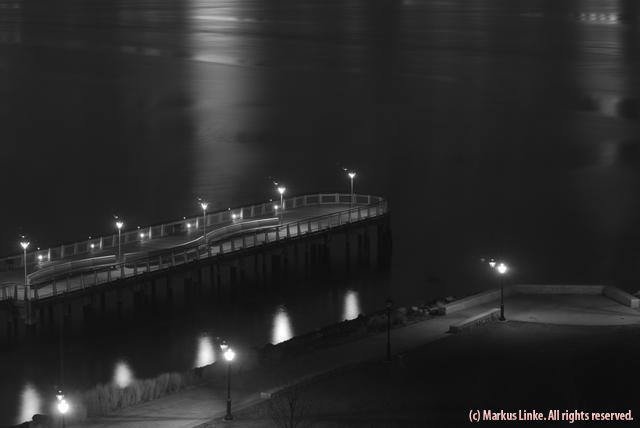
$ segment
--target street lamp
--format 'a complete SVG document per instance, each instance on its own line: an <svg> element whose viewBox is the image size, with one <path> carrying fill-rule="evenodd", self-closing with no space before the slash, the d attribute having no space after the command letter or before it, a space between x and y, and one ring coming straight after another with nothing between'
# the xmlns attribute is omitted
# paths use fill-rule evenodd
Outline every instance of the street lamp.
<svg viewBox="0 0 640 428"><path fill-rule="evenodd" d="M280 195L280 207L281 205L283 212L285 208L283 196L286 190L287 189L283 186L279 186L277 189Z"/></svg>
<svg viewBox="0 0 640 428"><path fill-rule="evenodd" d="M390 340L391 318L391 311L393 306L393 302L391 298L388 298L386 301L387 326L387 344L386 361L389 362L391 361L391 346Z"/></svg>
<svg viewBox="0 0 640 428"><path fill-rule="evenodd" d="M501 293L500 302L501 300L500 307L500 316L499 321L505 321L506 319L504 315L504 276L508 271L508 266L504 263L500 262L496 267L497 272L500 276L500 289Z"/></svg>
<svg viewBox="0 0 640 428"><path fill-rule="evenodd" d="M119 261L122 257L121 248L121 230L124 224L122 221L118 220L115 224L117 228L118 232L118 259Z"/></svg>
<svg viewBox="0 0 640 428"><path fill-rule="evenodd" d="M56 395L57 401L58 399L57 405L57 409L60 414L61 414L62 420L62 428L65 428L65 416L68 412L70 408L69 404L66 400L64 395L61 390L59 390Z"/></svg>
<svg viewBox="0 0 640 428"><path fill-rule="evenodd" d="M20 243L21 248L22 247L23 251L23 255L24 275L24 284L27 295L27 300L31 299L30 298L30 291L28 283L27 272L27 264L26 253L27 249L30 244L30 242L24 239L24 236L23 239Z"/></svg>
<svg viewBox="0 0 640 428"><path fill-rule="evenodd" d="M205 247L207 246L206 233L206 211L209 204L203 201L199 203L203 211L203 240Z"/></svg>
<svg viewBox="0 0 640 428"><path fill-rule="evenodd" d="M227 362L227 410L225 415L224 420L232 420L233 416L231 412L231 363L235 356L235 352L229 347L224 344L226 349L223 354L225 359Z"/></svg>
<svg viewBox="0 0 640 428"><path fill-rule="evenodd" d="M351 196L350 201L350 205L354 204L353 203L354 195L354 179L356 175L356 173L352 171L347 173L350 179L350 194Z"/></svg>
<svg viewBox="0 0 640 428"><path fill-rule="evenodd" d="M280 208L278 205L274 205L275 216L278 218L279 218L278 213L278 209Z"/></svg>
<svg viewBox="0 0 640 428"><path fill-rule="evenodd" d="M496 263L495 259L492 258L491 260L490 258L489 265L492 269L495 268L496 264Z"/></svg>

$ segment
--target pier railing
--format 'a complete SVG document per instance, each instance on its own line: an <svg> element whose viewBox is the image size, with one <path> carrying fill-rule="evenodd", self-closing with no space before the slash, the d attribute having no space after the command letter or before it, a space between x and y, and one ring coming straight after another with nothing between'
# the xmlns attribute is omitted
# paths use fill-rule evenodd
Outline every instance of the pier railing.
<svg viewBox="0 0 640 428"><path fill-rule="evenodd" d="M270 202L207 214L207 227L219 226L207 233L207 245L203 245L202 236L166 249L161 249L139 254L124 255L124 261L119 263L114 254L91 257L91 252L73 243L73 256L84 254L88 257L63 263L57 262L48 267L44 267L32 274L30 297L26 295L26 287L14 282L0 287L0 299L38 299L56 295L150 272L166 269L193 261L228 253L325 230L348 223L382 215L387 212L387 202L383 198L366 195L352 195L335 193L297 196L285 200L286 209L320 205L349 204L351 208L333 213L287 222L280 221L274 209L274 202ZM134 232L140 240L146 238L140 234L148 233L147 240L182 234L191 228L202 230L202 215L150 227L122 234L122 243L134 242ZM102 248L117 248L118 243L116 234L84 242L102 242ZM32 261L37 264L39 252L32 252ZM243 220L253 217L263 217L249 222ZM109 247L103 246L109 240Z"/></svg>

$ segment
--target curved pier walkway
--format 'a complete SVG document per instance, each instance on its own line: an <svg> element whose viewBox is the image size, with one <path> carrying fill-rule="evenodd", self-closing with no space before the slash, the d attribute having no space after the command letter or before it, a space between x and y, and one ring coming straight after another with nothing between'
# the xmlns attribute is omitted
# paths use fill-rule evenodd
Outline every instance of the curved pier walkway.
<svg viewBox="0 0 640 428"><path fill-rule="evenodd" d="M216 256L280 240L317 232L348 223L361 221L387 213L387 202L378 196L330 193L298 196L284 199L284 210L275 209L276 202L269 202L211 213L197 215L168 223L122 232L120 237L116 234L27 253L28 288L24 283L24 264L22 255L0 259L0 300L36 300L145 273L169 268L203 258ZM204 239L206 229L206 246Z"/></svg>

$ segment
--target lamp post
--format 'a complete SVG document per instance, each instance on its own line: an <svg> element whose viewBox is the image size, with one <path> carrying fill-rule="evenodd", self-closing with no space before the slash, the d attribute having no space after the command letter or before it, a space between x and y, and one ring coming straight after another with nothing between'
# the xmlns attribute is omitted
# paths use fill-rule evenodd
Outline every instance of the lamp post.
<svg viewBox="0 0 640 428"><path fill-rule="evenodd" d="M118 230L118 260L117 260L120 264L120 272L121 278L124 277L124 264L122 259L121 244L121 231L124 224L122 221L118 220L115 224Z"/></svg>
<svg viewBox="0 0 640 428"><path fill-rule="evenodd" d="M115 224L118 231L118 260L120 260L122 256L121 251L121 230L124 224L122 221L118 220Z"/></svg>
<svg viewBox="0 0 640 428"><path fill-rule="evenodd" d="M280 195L280 206L282 207L282 211L286 210L285 209L284 201L283 196L286 190L287 189L283 186L279 186L277 189Z"/></svg>
<svg viewBox="0 0 640 428"><path fill-rule="evenodd" d="M24 284L26 292L26 299L30 301L30 291L28 283L27 272L27 264L26 253L27 249L30 244L30 242L26 240L25 241L23 236L23 240L20 243L21 248L22 246L23 251L23 255L24 275Z"/></svg>
<svg viewBox="0 0 640 428"><path fill-rule="evenodd" d="M391 318L391 312L393 304L392 298L388 298L386 301L387 326L387 342L386 357L386 361L389 362L391 361L391 345L390 340Z"/></svg>
<svg viewBox="0 0 640 428"><path fill-rule="evenodd" d="M200 206L202 207L203 213L203 241L206 249L207 244L206 235L206 211L208 206L207 202L202 201L201 203L200 201Z"/></svg>
<svg viewBox="0 0 640 428"><path fill-rule="evenodd" d="M223 420L232 420L233 416L231 412L231 363L235 357L235 353L228 345L224 344L220 347L224 349L224 357L227 362L227 405L226 414Z"/></svg>
<svg viewBox="0 0 640 428"><path fill-rule="evenodd" d="M356 175L356 173L352 171L347 173L350 179L350 207L353 203L354 195L354 179Z"/></svg>
<svg viewBox="0 0 640 428"><path fill-rule="evenodd" d="M500 262L496 267L497 272L500 276L500 312L500 316L499 321L505 321L506 319L504 315L504 276L508 271L508 266L504 263Z"/></svg>
<svg viewBox="0 0 640 428"><path fill-rule="evenodd" d="M70 407L67 401L66 400L64 395L61 390L59 390L56 395L57 401L58 399L57 405L57 409L61 416L62 424L62 428L65 428L65 416L67 412L68 412Z"/></svg>

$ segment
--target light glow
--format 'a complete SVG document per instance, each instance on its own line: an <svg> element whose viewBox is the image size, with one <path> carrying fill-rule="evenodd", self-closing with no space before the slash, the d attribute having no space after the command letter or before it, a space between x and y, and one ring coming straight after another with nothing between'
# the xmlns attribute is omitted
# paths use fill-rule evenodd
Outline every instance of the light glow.
<svg viewBox="0 0 640 428"><path fill-rule="evenodd" d="M63 415L64 415L69 411L70 407L66 399L63 398L58 402L57 407L58 411Z"/></svg>
<svg viewBox="0 0 640 428"><path fill-rule="evenodd" d="M499 263L496 268L499 274L503 275L507 273L508 269L508 267L506 264L502 263Z"/></svg>
<svg viewBox="0 0 640 428"><path fill-rule="evenodd" d="M235 352L230 348L228 348L224 353L224 358L229 362L233 361L233 360L235 357Z"/></svg>
<svg viewBox="0 0 640 428"><path fill-rule="evenodd" d="M353 290L348 290L345 295L344 299L343 318L345 320L351 320L357 318L361 312L358 293Z"/></svg>
<svg viewBox="0 0 640 428"><path fill-rule="evenodd" d="M356 175L356 173L354 172L349 172L348 175L350 178L350 179L354 179L354 178Z"/></svg>
<svg viewBox="0 0 640 428"><path fill-rule="evenodd" d="M200 205L205 212L209 204L206 202L201 202Z"/></svg>
<svg viewBox="0 0 640 428"><path fill-rule="evenodd" d="M95 244L91 243L93 244L90 244L90 248L93 249L95 248Z"/></svg>
<svg viewBox="0 0 640 428"><path fill-rule="evenodd" d="M286 189L284 186L279 186L277 189L281 196L282 195L285 193Z"/></svg>
<svg viewBox="0 0 640 428"><path fill-rule="evenodd" d="M20 244L24 251L25 250L26 250L30 244L30 242L26 241L21 241Z"/></svg>
<svg viewBox="0 0 640 428"><path fill-rule="evenodd" d="M113 381L119 388L123 389L130 385L134 378L133 373L128 364L122 360L117 362L114 370Z"/></svg>
<svg viewBox="0 0 640 428"><path fill-rule="evenodd" d="M38 255L38 260L41 261L43 260L43 256L41 255L42 254Z"/></svg>
<svg viewBox="0 0 640 428"><path fill-rule="evenodd" d="M21 403L19 419L17 422L18 424L32 420L33 415L42 413L41 406L42 403L41 396L32 384L26 382L21 394Z"/></svg>
<svg viewBox="0 0 640 428"><path fill-rule="evenodd" d="M284 306L280 306L277 311L274 317L272 328L272 338L271 343L274 345L291 339L293 335L290 318Z"/></svg>
<svg viewBox="0 0 640 428"><path fill-rule="evenodd" d="M207 335L202 335L198 340L198 349L195 367L198 368L206 366L212 364L216 361L216 357L213 343L211 337Z"/></svg>
<svg viewBox="0 0 640 428"><path fill-rule="evenodd" d="M489 264L491 268L495 268L496 264L496 261L493 259L492 258L489 262Z"/></svg>
<svg viewBox="0 0 640 428"><path fill-rule="evenodd" d="M117 221L116 224L117 229L120 230L121 230L124 224L122 221Z"/></svg>

